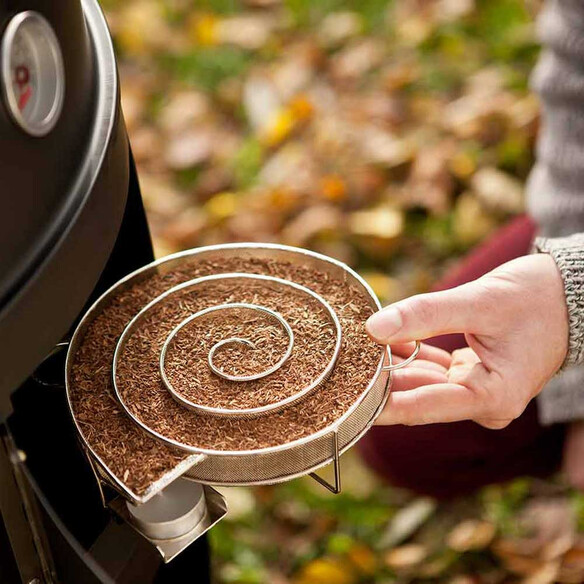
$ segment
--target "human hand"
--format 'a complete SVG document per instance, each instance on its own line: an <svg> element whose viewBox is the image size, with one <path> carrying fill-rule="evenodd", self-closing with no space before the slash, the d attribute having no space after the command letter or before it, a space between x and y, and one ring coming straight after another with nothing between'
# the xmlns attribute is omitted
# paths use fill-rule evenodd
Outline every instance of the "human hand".
<svg viewBox="0 0 584 584"><path fill-rule="evenodd" d="M451 333L464 333L469 347L454 352L448 369L442 379L404 391L393 390L377 423L386 425L395 424L411 425L472 420L488 428L503 428L522 413L531 399L538 394L563 363L568 347L568 316L562 279L553 258L546 254L536 254L512 260L475 281L450 290L415 296L392 305L370 317L366 329L376 342L394 345ZM406 374L409 368L394 372L394 381Z"/></svg>

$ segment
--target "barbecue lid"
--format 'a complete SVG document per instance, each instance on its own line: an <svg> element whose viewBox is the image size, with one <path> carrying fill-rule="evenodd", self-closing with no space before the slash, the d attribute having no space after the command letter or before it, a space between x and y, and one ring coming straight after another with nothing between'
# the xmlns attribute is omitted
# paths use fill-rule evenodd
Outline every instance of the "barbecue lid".
<svg viewBox="0 0 584 584"><path fill-rule="evenodd" d="M128 180L128 148L119 108L118 82L113 49L104 18L95 0L0 0L0 174L2 181L0 204L0 348L3 366L0 370L0 414L8 412L8 395L31 372L71 326L92 290L112 249L124 209Z"/></svg>

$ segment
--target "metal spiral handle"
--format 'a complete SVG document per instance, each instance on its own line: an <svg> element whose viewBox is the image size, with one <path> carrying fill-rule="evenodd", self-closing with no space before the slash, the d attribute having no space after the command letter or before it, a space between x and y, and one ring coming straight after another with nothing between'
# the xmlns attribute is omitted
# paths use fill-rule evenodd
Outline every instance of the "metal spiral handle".
<svg viewBox="0 0 584 584"><path fill-rule="evenodd" d="M415 346L413 351L409 357L400 363L394 364L390 346L387 344L386 349L389 365L382 367L382 371L387 371L391 372L398 369L402 368L408 365L415 360L419 353L421 349L421 341L415 341Z"/></svg>

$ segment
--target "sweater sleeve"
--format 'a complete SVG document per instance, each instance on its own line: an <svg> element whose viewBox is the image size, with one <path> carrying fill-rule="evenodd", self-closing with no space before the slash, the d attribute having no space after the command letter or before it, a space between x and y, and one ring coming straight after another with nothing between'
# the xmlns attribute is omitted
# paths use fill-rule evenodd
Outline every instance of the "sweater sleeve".
<svg viewBox="0 0 584 584"><path fill-rule="evenodd" d="M539 225L541 234L547 238L536 240L536 250L552 254L560 270L565 286L570 325L569 338L569 352L563 368L548 384L538 397L539 412L542 423L548 424L584 418L584 233L584 127L584 0L547 0L538 22L538 33L543 45L543 50L531 80L533 89L539 94L542 106L542 121L537 148L537 161L529 178L527 189L528 209Z"/></svg>
<svg viewBox="0 0 584 584"><path fill-rule="evenodd" d="M534 246L536 251L550 254L558 266L564 285L569 324L568 352L561 370L547 385L538 397L539 415L541 423L548 424L584 419L584 232L563 238L537 238Z"/></svg>
<svg viewBox="0 0 584 584"><path fill-rule="evenodd" d="M527 203L530 213L536 220L543 236L550 237L564 236L584 231L584 2L580 0L548 0L538 20L538 35L543 44L543 50L531 79L532 88L539 94L542 108L541 125L537 147L537 159L528 181L527 190Z"/></svg>

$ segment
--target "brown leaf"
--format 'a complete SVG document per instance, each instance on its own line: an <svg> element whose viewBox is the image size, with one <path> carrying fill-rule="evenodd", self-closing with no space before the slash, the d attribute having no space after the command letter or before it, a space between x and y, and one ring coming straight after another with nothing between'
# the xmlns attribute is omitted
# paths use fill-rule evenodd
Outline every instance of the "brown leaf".
<svg viewBox="0 0 584 584"><path fill-rule="evenodd" d="M441 216L449 210L452 193L454 186L452 178L450 174L449 165L454 149L454 144L449 141L444 142L420 149L416 156L404 189L406 193L406 200L408 204L421 207Z"/></svg>

